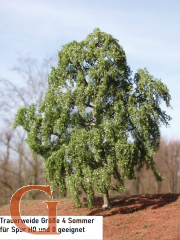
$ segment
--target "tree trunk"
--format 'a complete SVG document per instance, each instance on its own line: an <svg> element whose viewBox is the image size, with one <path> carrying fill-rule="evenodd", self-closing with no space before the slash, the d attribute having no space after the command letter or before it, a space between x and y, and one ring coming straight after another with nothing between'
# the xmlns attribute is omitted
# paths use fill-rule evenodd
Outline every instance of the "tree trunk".
<svg viewBox="0 0 180 240"><path fill-rule="evenodd" d="M105 194L103 194L103 199L104 203L102 207L103 209L107 209L111 208L109 197L108 192L108 191L107 189ZM95 99L94 106L94 125L96 122L96 117L97 113L96 109L95 105L96 107L96 101Z"/></svg>
<svg viewBox="0 0 180 240"><path fill-rule="evenodd" d="M110 204L109 195L107 190L106 193L103 195L103 199L104 203L102 207L104 209L108 209L112 207Z"/></svg>

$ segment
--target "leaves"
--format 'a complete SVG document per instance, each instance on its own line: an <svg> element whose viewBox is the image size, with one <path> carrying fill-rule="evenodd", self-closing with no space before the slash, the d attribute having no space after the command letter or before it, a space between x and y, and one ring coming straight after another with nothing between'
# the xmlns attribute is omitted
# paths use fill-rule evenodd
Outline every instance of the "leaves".
<svg viewBox="0 0 180 240"><path fill-rule="evenodd" d="M53 68L48 77L48 90L38 110L35 105L31 105L27 108L19 108L16 115L13 127L22 126L28 132L28 136L26 140L31 151L41 155L44 159L46 175L50 182L53 188L58 185L62 196L66 196L66 182L77 207L80 207L79 196L79 186L87 194L88 206L92 207L94 195L94 188L103 194L109 190L124 191L123 179L135 180L134 166L138 165L140 170L144 165L151 168L158 181L162 181L162 177L156 168L153 157L157 152L159 146L160 132L160 125L163 124L167 125L171 118L160 108L161 101L164 101L169 108L171 98L167 87L159 80L150 75L147 69L139 69L132 80L130 67L127 65L125 52L116 39L97 28L82 42L74 41L63 46L62 50L58 54L58 64L57 68ZM117 184L114 186L111 180L112 175L117 180ZM130 141L130 136L133 141Z"/></svg>

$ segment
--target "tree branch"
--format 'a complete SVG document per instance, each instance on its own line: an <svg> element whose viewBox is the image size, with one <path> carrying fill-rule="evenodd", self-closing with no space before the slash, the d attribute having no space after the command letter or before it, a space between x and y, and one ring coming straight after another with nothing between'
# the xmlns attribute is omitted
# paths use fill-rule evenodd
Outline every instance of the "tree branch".
<svg viewBox="0 0 180 240"><path fill-rule="evenodd" d="M84 104L89 107L93 108L95 107L89 104Z"/></svg>
<svg viewBox="0 0 180 240"><path fill-rule="evenodd" d="M6 186L12 190L13 190L11 186L6 182L1 179L0 180L5 186Z"/></svg>
<svg viewBox="0 0 180 240"><path fill-rule="evenodd" d="M18 94L24 103L24 104L27 108L28 105L21 93L19 91L14 84L13 84L9 81L5 79L4 79L0 80L1 81L5 81L3 82L7 83L13 87L14 89Z"/></svg>
<svg viewBox="0 0 180 240"><path fill-rule="evenodd" d="M88 84L86 80L87 79L83 79L83 82L86 88L88 85Z"/></svg>
<svg viewBox="0 0 180 240"><path fill-rule="evenodd" d="M62 135L58 133L53 133L53 135L60 137Z"/></svg>
<svg viewBox="0 0 180 240"><path fill-rule="evenodd" d="M88 85L88 84L85 78L84 77L83 82L85 87L89 86ZM81 70L82 71L80 63L77 61L77 68Z"/></svg>
<svg viewBox="0 0 180 240"><path fill-rule="evenodd" d="M99 42L95 44L97 45L96 46L100 48L101 47L101 43Z"/></svg>
<svg viewBox="0 0 180 240"><path fill-rule="evenodd" d="M129 131L133 130L137 127L134 127L125 131L121 131L121 133L125 133Z"/></svg>
<svg viewBox="0 0 180 240"><path fill-rule="evenodd" d="M86 126L95 126L95 123L85 123Z"/></svg>

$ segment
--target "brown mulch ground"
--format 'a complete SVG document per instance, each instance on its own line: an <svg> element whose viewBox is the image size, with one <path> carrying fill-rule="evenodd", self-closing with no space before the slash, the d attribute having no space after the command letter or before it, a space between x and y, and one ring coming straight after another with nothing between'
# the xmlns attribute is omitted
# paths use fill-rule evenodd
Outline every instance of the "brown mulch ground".
<svg viewBox="0 0 180 240"><path fill-rule="evenodd" d="M57 206L57 216L103 216L103 239L106 240L125 239L134 240L153 240L157 239L162 240L180 240L180 194L151 194L149 195L137 195L121 197L116 197L110 198L112 209L108 210L102 210L103 201L102 197L95 198L95 205L91 210L87 207L83 207L77 210L72 199L53 199L61 202ZM41 200L35 200L33 201L21 201L20 206L20 212L22 216L47 216L48 212L47 205ZM10 206L7 205L0 208L0 216L10 216Z"/></svg>

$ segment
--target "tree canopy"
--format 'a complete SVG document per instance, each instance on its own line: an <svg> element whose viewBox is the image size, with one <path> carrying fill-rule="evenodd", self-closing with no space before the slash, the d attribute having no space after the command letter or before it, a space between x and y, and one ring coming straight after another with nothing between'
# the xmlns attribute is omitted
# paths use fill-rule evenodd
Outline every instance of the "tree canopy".
<svg viewBox="0 0 180 240"><path fill-rule="evenodd" d="M170 95L167 86L159 80L154 78L146 69L139 69L131 79L132 72L127 64L125 52L116 39L97 28L82 42L74 41L63 46L58 55L58 66L52 69L48 77L48 89L39 109L34 103L27 107L20 107L16 113L13 128L21 126L28 132L26 141L31 151L43 157L46 176L53 189L58 184L60 196L66 196L66 182L77 207L79 207L79 185L87 195L88 206L92 207L94 196L94 189L107 196L109 190L114 190L120 192L124 189L124 179L135 180L134 166L138 166L139 172L145 164L147 169L151 168L157 180L162 181L163 177L157 170L153 158L158 151L160 139L160 127L163 123L166 127L171 119L160 107L161 101L165 102L166 106L170 107ZM112 185L111 176L117 180L117 184Z"/></svg>

